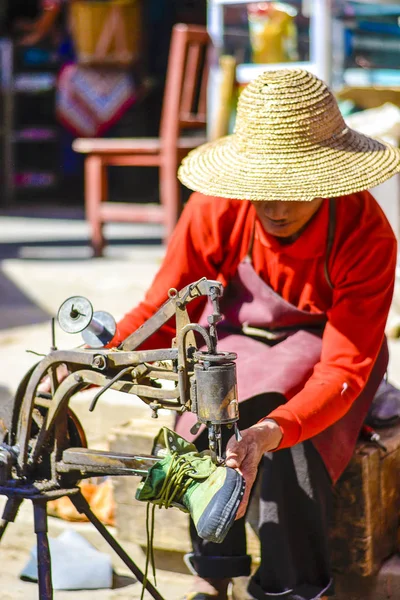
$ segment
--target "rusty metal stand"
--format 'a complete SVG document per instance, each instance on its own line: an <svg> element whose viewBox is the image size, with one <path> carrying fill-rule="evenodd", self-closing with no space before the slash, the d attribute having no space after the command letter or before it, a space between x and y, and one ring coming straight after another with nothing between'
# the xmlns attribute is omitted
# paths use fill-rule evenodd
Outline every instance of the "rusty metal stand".
<svg viewBox="0 0 400 600"><path fill-rule="evenodd" d="M32 499L34 514L34 526L37 539L37 556L38 576L39 600L53 600L53 590L51 574L51 562L49 542L47 534L48 529L47 518L47 500L45 499Z"/></svg>
<svg viewBox="0 0 400 600"><path fill-rule="evenodd" d="M0 523L0 540L1 540L7 527L10 522L14 522L23 499L22 498L8 497L6 504L3 511L2 519Z"/></svg>
<svg viewBox="0 0 400 600"><path fill-rule="evenodd" d="M20 506L25 498L33 503L34 519L34 527L37 539L38 584L39 600L53 600L53 590L51 574L51 562L49 542L47 534L48 530L48 523L46 506L48 501L67 495L78 511L86 516L143 586L144 574L110 533L104 525L94 514L79 488L52 490L40 493L31 486L14 488L0 486L0 494L8 497L0 524L0 540L10 522L14 522ZM145 588L155 600L166 600L149 581L145 581Z"/></svg>

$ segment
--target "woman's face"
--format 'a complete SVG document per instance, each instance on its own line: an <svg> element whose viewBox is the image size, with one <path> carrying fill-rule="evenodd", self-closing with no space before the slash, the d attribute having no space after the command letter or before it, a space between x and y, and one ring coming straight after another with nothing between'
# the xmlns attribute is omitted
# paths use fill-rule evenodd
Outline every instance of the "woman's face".
<svg viewBox="0 0 400 600"><path fill-rule="evenodd" d="M293 235L296 240L296 234L300 235L302 230L316 213L323 202L323 198L317 198L311 201L256 201L252 202L258 217L263 227L267 233L280 238L291 238Z"/></svg>

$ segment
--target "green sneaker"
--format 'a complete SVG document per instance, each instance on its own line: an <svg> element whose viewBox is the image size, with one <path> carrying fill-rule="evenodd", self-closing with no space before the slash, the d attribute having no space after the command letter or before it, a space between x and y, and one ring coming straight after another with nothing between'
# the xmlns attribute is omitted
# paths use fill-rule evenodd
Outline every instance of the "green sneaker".
<svg viewBox="0 0 400 600"><path fill-rule="evenodd" d="M210 542L221 543L234 521L239 505L244 493L245 483L243 477L234 469L224 466L215 465L208 451L199 453L194 445L164 426L155 439L153 454L163 458L151 468L147 476L138 487L136 494L137 500L146 501L166 508L173 506L190 514L200 537Z"/></svg>

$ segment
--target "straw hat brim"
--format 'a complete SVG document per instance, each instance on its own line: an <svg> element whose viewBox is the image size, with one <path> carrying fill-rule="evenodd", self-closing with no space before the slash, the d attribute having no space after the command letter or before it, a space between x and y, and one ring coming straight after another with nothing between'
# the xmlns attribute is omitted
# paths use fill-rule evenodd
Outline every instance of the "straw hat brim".
<svg viewBox="0 0 400 600"><path fill-rule="evenodd" d="M341 135L324 143L303 145L301 150L288 146L280 147L277 141L277 153L252 153L240 147L240 140L233 134L203 145L190 152L183 161L178 173L179 180L188 188L210 196L257 201L276 200L310 201L316 198L338 197L371 188L383 182L400 171L400 150L384 142L368 137L347 127Z"/></svg>

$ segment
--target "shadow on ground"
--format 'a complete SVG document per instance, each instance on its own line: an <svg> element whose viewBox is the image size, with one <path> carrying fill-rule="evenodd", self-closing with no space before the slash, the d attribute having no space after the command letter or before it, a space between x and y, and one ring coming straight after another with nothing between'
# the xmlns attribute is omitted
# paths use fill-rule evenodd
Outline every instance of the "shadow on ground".
<svg viewBox="0 0 400 600"><path fill-rule="evenodd" d="M5 275L0 264L0 330L41 323L49 320L50 315L40 307L38 306L28 297Z"/></svg>
<svg viewBox="0 0 400 600"><path fill-rule="evenodd" d="M54 260L54 252L49 256L45 250L59 249L57 256L58 261L71 260L71 255L67 249L79 249L82 256L74 256L74 260L86 260L93 257L91 255L92 251L86 239L75 239L73 240L56 240L23 242L12 242L0 244L0 260L10 259L37 260ZM121 238L108 240L107 247L126 246L150 246L159 245L163 242L160 237L149 238ZM32 251L36 249L32 256L27 256L27 250Z"/></svg>
<svg viewBox="0 0 400 600"><path fill-rule="evenodd" d="M139 582L134 577L125 575L119 575L115 573L113 575L113 580L112 589L120 589L124 587L126 587Z"/></svg>
<svg viewBox="0 0 400 600"><path fill-rule="evenodd" d="M23 241L19 240L0 244L0 330L42 323L49 320L50 315L40 307L30 298L7 276L2 268L1 261L13 259L28 261L32 260L39 261L86 261L92 259L90 245L87 239L75 239ZM129 244L133 246L137 245L146 246L161 244L160 238L123 238L108 240L108 247L115 247Z"/></svg>

